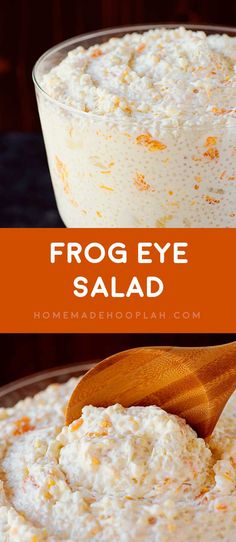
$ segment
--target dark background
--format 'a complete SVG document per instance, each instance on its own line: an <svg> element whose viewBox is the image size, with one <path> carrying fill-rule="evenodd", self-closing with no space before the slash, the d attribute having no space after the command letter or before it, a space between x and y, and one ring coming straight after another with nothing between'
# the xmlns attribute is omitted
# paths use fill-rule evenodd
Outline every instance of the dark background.
<svg viewBox="0 0 236 542"><path fill-rule="evenodd" d="M155 0L0 0L0 227L64 227L57 210L51 185L44 148L41 135L31 74L34 63L42 53L55 44L75 35L107 27L131 24L176 22L181 23L212 24L236 26L236 0Z"/></svg>
<svg viewBox="0 0 236 542"><path fill-rule="evenodd" d="M222 344L236 340L236 336L231 334L226 335L206 334L102 334L81 334L77 335L73 334L60 335L52 334L43 334L37 335L33 334L13 335L0 335L0 386L21 377L40 371L55 367L72 364L77 364L88 360L97 359L102 359L119 351L138 346L153 346L157 345L162 346L166 345L181 346L201 346Z"/></svg>
<svg viewBox="0 0 236 542"><path fill-rule="evenodd" d="M143 23L184 22L204 24L215 24L236 26L236 0L84 0L0 0L0 130L5 131L22 131L31 132L39 129L37 113L31 76L32 67L39 56L53 45L75 35L111 26Z"/></svg>
<svg viewBox="0 0 236 542"><path fill-rule="evenodd" d="M215 24L236 26L236 0L226 0L222 2L215 0L43 0L0 0L0 227L63 227L62 223L57 212L52 191L40 129L31 75L32 68L36 60L46 49L63 40L78 34L112 26L131 24L176 22L181 23ZM206 345L223 343L236 339L231 335L58 335L0 335L0 385L34 372L52 367L80 362L93 358L103 358L117 351L140 345Z"/></svg>

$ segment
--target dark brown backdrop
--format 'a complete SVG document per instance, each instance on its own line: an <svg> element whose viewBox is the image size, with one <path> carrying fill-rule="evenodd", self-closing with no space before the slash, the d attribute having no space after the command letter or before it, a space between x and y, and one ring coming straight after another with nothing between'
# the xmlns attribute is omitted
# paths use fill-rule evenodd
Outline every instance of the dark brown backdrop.
<svg viewBox="0 0 236 542"><path fill-rule="evenodd" d="M230 0L171 0L36 0L0 0L0 131L33 131L39 128L31 76L32 67L37 58L48 48L58 42L77 34L114 25L123 25L131 23L176 22L209 23L236 26L236 0Z"/></svg>
<svg viewBox="0 0 236 542"><path fill-rule="evenodd" d="M195 346L214 345L229 342L236 340L236 335L178 334L115 334L91 334L86 335L82 334L74 335L69 334L63 335L48 334L36 335L18 334L20 335L0 335L0 386L16 379L36 372L63 365L78 363L93 359L102 359L116 352L137 346L154 345Z"/></svg>
<svg viewBox="0 0 236 542"><path fill-rule="evenodd" d="M33 64L44 51L56 43L77 34L105 27L137 23L180 22L223 24L236 26L236 0L225 0L221 2L213 0L41 0L0 0L0 131L36 131L39 127L31 75ZM0 336L0 385L24 375L47 368L65 364L76 363L90 358L106 356L116 351L138 345L153 344L213 344L234 340L227 336L189 336L175 335L169 336L125 335L121 336L45 335L21 335L13 336ZM11 208L3 225L28 226L35 226L35 221L14 219L20 208L25 219L30 199L34 200L41 216L45 210L41 200L35 200L35 191L42 197L43 190L41 185L42 167L39 159L31 163L27 139L26 141L27 155L23 152L20 145L17 152L22 156L20 161L21 167L19 171L19 160L8 154L4 160L3 184L6 188L6 199L0 191L2 206L1 214L7 206ZM38 192L33 177L34 198L29 189L30 184L23 169L23 161L26 165L27 175L32 167L39 170ZM12 140L4 145L12 153L18 141ZM22 192L27 194L27 199L19 200L18 183ZM31 213L35 215L37 209L33 208ZM53 225L46 220L43 225ZM44 192L48 198L48 187ZM6 173L10 169L11 177ZM33 147L35 141L30 139ZM8 196L10 186L12 191ZM17 183L17 171L19 179Z"/></svg>

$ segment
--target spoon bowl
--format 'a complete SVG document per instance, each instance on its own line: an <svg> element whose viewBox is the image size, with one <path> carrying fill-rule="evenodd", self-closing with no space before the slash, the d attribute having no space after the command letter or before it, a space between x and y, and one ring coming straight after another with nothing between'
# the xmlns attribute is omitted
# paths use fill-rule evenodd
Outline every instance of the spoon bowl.
<svg viewBox="0 0 236 542"><path fill-rule="evenodd" d="M181 347L145 347L132 349L121 352L109 357L98 364L84 375L73 392L67 406L66 415L66 421L68 425L73 421L81 416L82 408L86 405L92 405L98 407L106 407L118 402L125 407L136 405L142 406L157 405L170 413L175 414L185 419L190 426L197 431L198 435L205 438L211 434L217 422L226 403L236 387L236 341L225 345L206 347L185 348Z"/></svg>

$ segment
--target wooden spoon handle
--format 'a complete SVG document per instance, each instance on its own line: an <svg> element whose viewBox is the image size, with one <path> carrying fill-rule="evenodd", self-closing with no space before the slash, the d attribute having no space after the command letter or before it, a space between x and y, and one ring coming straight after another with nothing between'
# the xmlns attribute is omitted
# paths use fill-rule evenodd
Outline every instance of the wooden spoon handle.
<svg viewBox="0 0 236 542"><path fill-rule="evenodd" d="M66 415L66 424L70 423L81 415L82 408L87 404L106 407L119 401L123 406L156 404L171 413L177 414L185 418L202 436L206 436L213 429L226 402L236 386L236 342L228 345L204 348L149 347L132 349L114 355L101 362L84 376L74 391L68 404Z"/></svg>

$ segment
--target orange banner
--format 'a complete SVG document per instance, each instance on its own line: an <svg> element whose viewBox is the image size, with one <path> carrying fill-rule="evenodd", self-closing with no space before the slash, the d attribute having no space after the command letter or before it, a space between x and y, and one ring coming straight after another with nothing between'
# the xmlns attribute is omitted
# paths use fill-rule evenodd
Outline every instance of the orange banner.
<svg viewBox="0 0 236 542"><path fill-rule="evenodd" d="M1 295L0 332L34 332L38 333L65 332L132 332L136 333L153 332L203 332L236 333L235 307L236 303L236 259L234 255L235 239L235 230L231 229L85 229L1 229L0 233L2 257L1 274Z"/></svg>

